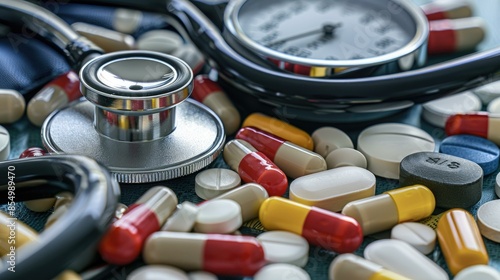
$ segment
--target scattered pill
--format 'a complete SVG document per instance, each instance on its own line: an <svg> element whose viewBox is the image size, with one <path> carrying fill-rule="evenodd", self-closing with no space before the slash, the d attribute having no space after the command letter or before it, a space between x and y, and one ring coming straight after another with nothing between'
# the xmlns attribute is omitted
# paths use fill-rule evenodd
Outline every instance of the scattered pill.
<svg viewBox="0 0 500 280"><path fill-rule="evenodd" d="M174 210L177 204L177 197L173 191L165 187L158 186L150 189L145 193L132 205L128 209L121 219L115 221L110 227L101 240L99 246L99 252L102 258L107 262L113 264L122 265L130 263L140 255L145 239L154 232L159 230L162 225Z"/></svg>
<svg viewBox="0 0 500 280"><path fill-rule="evenodd" d="M481 167L485 176L492 173L498 169L500 153L498 146L494 143L486 139L477 136L469 135L456 135L450 136L442 140L439 150L442 153L452 155L466 159L476 163Z"/></svg>
<svg viewBox="0 0 500 280"><path fill-rule="evenodd" d="M402 159L408 155L416 152L427 151L434 151L435 145L434 139L426 132L416 127L404 124L392 123L380 124L369 127L362 131L358 136L357 147L360 152L364 154L367 160L369 170L376 175L381 177L395 179L399 179L399 166Z"/></svg>
<svg viewBox="0 0 500 280"><path fill-rule="evenodd" d="M243 123L241 127L255 127L268 132L307 149L312 151L314 148L314 143L312 137L306 132L302 130L297 127L275 118L259 113L254 113L247 116Z"/></svg>
<svg viewBox="0 0 500 280"><path fill-rule="evenodd" d="M66 270L61 273L55 278L52 280L81 280L83 279L80 275L75 272L71 270Z"/></svg>
<svg viewBox="0 0 500 280"><path fill-rule="evenodd" d="M28 103L27 108L27 115L30 122L37 126L41 126L49 114L58 109L62 108L70 102L75 100L81 97L80 84L78 74L72 71L66 73L59 76L44 86L40 91L36 93Z"/></svg>
<svg viewBox="0 0 500 280"><path fill-rule="evenodd" d="M134 49L135 41L134 37L128 34L123 33L112 30L99 26L81 22L76 22L70 25L76 32L85 37L101 48L107 53L119 51L130 50Z"/></svg>
<svg viewBox="0 0 500 280"><path fill-rule="evenodd" d="M485 37L486 33L486 29L484 19L477 17L467 17L467 18L435 20L429 22L429 27L428 48L427 53L430 55L445 54L466 51L470 51L475 49L477 45L481 43Z"/></svg>
<svg viewBox="0 0 500 280"><path fill-rule="evenodd" d="M329 280L349 280L353 279L362 280L409 280L408 278L386 269L380 265L356 255L348 253L337 256L329 266Z"/></svg>
<svg viewBox="0 0 500 280"><path fill-rule="evenodd" d="M294 233L283 231L268 231L257 236L257 240L262 244L264 251L266 261L270 263L286 263L298 266L303 267L307 264L309 251L309 245L304 237L301 236Z"/></svg>
<svg viewBox="0 0 500 280"><path fill-rule="evenodd" d="M117 8L113 14L112 25L115 30L119 32L128 33L126 34L131 34L135 33L140 26L141 22L143 18L143 13L140 11L121 8Z"/></svg>
<svg viewBox="0 0 500 280"><path fill-rule="evenodd" d="M193 228L199 211L196 205L188 201L184 201L179 206L178 204L177 209L170 218L169 217L161 229L161 230L165 231L182 232L190 232Z"/></svg>
<svg viewBox="0 0 500 280"><path fill-rule="evenodd" d="M495 192L498 198L499 196L500 198L500 173L498 173L495 179Z"/></svg>
<svg viewBox="0 0 500 280"><path fill-rule="evenodd" d="M0 161L6 160L9 158L10 150L10 135L6 128L5 128L2 126L0 126Z"/></svg>
<svg viewBox="0 0 500 280"><path fill-rule="evenodd" d="M201 198L206 200L211 199L228 191L240 185L241 181L239 174L234 171L229 169L219 168L210 168L212 169L207 169L199 173L195 176L195 193Z"/></svg>
<svg viewBox="0 0 500 280"><path fill-rule="evenodd" d="M304 176L292 181L290 185L289 196L291 200L310 206L315 206L329 211L338 212L349 202L357 200L375 195L376 179L374 175L368 170L358 167L346 166Z"/></svg>
<svg viewBox="0 0 500 280"><path fill-rule="evenodd" d="M236 139L240 139L246 141L259 151L266 155L274 163L288 176L292 178L296 178L326 170L327 167L325 159L318 154L311 151L270 133L254 127L247 126L240 129L235 136Z"/></svg>
<svg viewBox="0 0 500 280"><path fill-rule="evenodd" d="M223 153L224 161L230 166L232 170L237 171L243 182L248 183L253 182L259 184L266 189L269 196L282 196L288 188L288 179L285 173L280 169L268 158L262 153L257 151L254 147L244 140L235 139L226 143Z"/></svg>
<svg viewBox="0 0 500 280"><path fill-rule="evenodd" d="M420 185L414 185L388 191L378 195L350 202L343 208L341 213L357 220L361 226L365 236L374 233L387 230L400 223L406 222L417 221L427 217L431 215L435 208L435 199L432 193L427 187Z"/></svg>
<svg viewBox="0 0 500 280"><path fill-rule="evenodd" d="M464 269L457 274L454 278L454 280L500 280L500 275L499 271L492 267L487 265L476 265Z"/></svg>
<svg viewBox="0 0 500 280"><path fill-rule="evenodd" d="M495 242L500 243L500 200L492 200L481 205L477 211L477 225L480 232L483 236Z"/></svg>
<svg viewBox="0 0 500 280"><path fill-rule="evenodd" d="M309 280L311 279L309 275L306 271L299 267L293 265L282 263L277 264L271 264L267 265L260 270L256 273L253 279L256 280L267 280L271 279L276 280L286 280L290 279L299 280Z"/></svg>
<svg viewBox="0 0 500 280"><path fill-rule="evenodd" d="M455 275L465 268L475 265L488 264L489 260L488 254L476 223L471 214L465 210L456 208L446 211L440 219L437 226L437 234L440 247L450 272Z"/></svg>
<svg viewBox="0 0 500 280"><path fill-rule="evenodd" d="M420 6L429 21L445 19L449 19L464 18L471 17L473 14L472 7L468 1L455 0L447 1L433 1L429 3Z"/></svg>
<svg viewBox="0 0 500 280"><path fill-rule="evenodd" d="M54 210L47 219L45 223L45 229L46 229L55 223L60 217L66 213L74 197L72 193L68 192L62 192L55 195L56 201L54 205Z"/></svg>
<svg viewBox="0 0 500 280"><path fill-rule="evenodd" d="M142 266L134 270L127 276L126 280L160 280L158 279L167 280L190 280L187 274L183 271L175 267L163 265L145 265L147 266Z"/></svg>
<svg viewBox="0 0 500 280"><path fill-rule="evenodd" d="M261 222L265 229L270 230L282 230L291 232L303 236L310 244L324 248L339 253L353 252L361 245L363 238L361 228L357 221L352 218L333 212L312 206L308 206L280 197L270 197L263 202L260 209L259 216Z"/></svg>
<svg viewBox="0 0 500 280"><path fill-rule="evenodd" d="M456 114L448 118L445 128L445 133L449 136L461 134L473 135L488 139L493 142L497 145L500 145L500 123L500 118L495 115L491 115L487 113L483 112L478 112L476 113L460 114Z"/></svg>
<svg viewBox="0 0 500 280"><path fill-rule="evenodd" d="M19 158L34 157L42 156L48 154L43 148L37 147L31 147L23 151L19 157Z"/></svg>
<svg viewBox="0 0 500 280"><path fill-rule="evenodd" d="M431 101L423 104L422 107L422 117L428 122L435 126L440 127L444 129L447 118L454 114L472 112L481 110L482 106L481 100L473 93L469 91L468 91Z"/></svg>
<svg viewBox="0 0 500 280"><path fill-rule="evenodd" d="M128 210L128 206L122 203L118 203L115 212L115 218L117 219L121 219L124 213Z"/></svg>
<svg viewBox="0 0 500 280"><path fill-rule="evenodd" d="M258 184L254 183L248 183L234 189L221 195L214 198L215 199L228 199L232 200L236 202L240 205L241 211L242 221L245 222L258 217L260 207L263 201L269 197L267 191L263 187Z"/></svg>
<svg viewBox="0 0 500 280"><path fill-rule="evenodd" d="M232 135L239 128L241 121L241 117L239 112L226 94L218 84L210 79L205 75L197 75L194 80L194 85L191 97L196 100L202 103L214 111L221 119L224 125L224 130L227 135Z"/></svg>
<svg viewBox="0 0 500 280"><path fill-rule="evenodd" d="M336 149L343 148L354 148L352 141L348 135L343 131L333 127L321 127L313 132L311 136L312 136L314 144L314 151L322 156L326 158L330 153Z"/></svg>
<svg viewBox="0 0 500 280"><path fill-rule="evenodd" d="M413 247L404 241L393 239L384 239L372 242L364 249L364 256L366 259L376 263L388 269L404 276L410 279L419 280L448 280L449 278L446 271Z"/></svg>
<svg viewBox="0 0 500 280"><path fill-rule="evenodd" d="M201 53L196 47L191 44L185 44L181 47L180 47L172 53L172 55L179 58L184 61L189 65L192 70L194 75L197 75L202 70L204 65L205 65L205 61L204 57Z"/></svg>
<svg viewBox="0 0 500 280"><path fill-rule="evenodd" d="M30 227L21 221L13 217L2 211L0 211L0 257L13 255L15 260L17 252L11 248L13 244L9 244L7 241L13 230L15 233L15 249L20 249L21 247L38 240L38 233Z"/></svg>
<svg viewBox="0 0 500 280"><path fill-rule="evenodd" d="M183 46L183 40L179 34L173 31L169 30L154 30L148 31L144 33L139 36L136 42L136 48L140 50L156 51L167 54L171 54L179 48Z"/></svg>
<svg viewBox="0 0 500 280"><path fill-rule="evenodd" d="M0 89L0 124L8 124L13 123L20 119L24 114L25 108L26 106L24 97L17 91L8 89Z"/></svg>
<svg viewBox="0 0 500 280"><path fill-rule="evenodd" d="M244 276L252 276L261 268L265 265L264 251L262 247L255 237L246 236L211 234L170 232L162 231L154 233L147 239L143 252L143 259L148 264L160 264L171 265L186 270L201 270L210 272L219 275ZM166 254L165 252L176 252Z"/></svg>
<svg viewBox="0 0 500 280"><path fill-rule="evenodd" d="M420 184L425 186L433 192L436 202L436 206L447 209L452 208L467 208L477 203L481 199L483 183L483 171L479 165L467 159L443 153L429 152L420 152L409 155L402 160L400 166L399 186L406 186L416 184Z"/></svg>
<svg viewBox="0 0 500 280"><path fill-rule="evenodd" d="M483 104L483 105L487 105L493 100L500 96L500 81L494 81L472 89L472 92L478 96L481 100Z"/></svg>
<svg viewBox="0 0 500 280"><path fill-rule="evenodd" d="M226 234L234 232L242 225L241 210L239 204L231 200L225 199L220 199L216 200L210 200L200 205L194 228L195 231L201 233L215 233Z"/></svg>
<svg viewBox="0 0 500 280"><path fill-rule="evenodd" d="M367 161L365 156L360 152L354 149L350 148L339 148L329 153L325 160L327 164L327 169L332 169L340 167L349 166L355 166L366 169L367 167Z"/></svg>
<svg viewBox="0 0 500 280"><path fill-rule="evenodd" d="M215 274L203 271L192 271L194 272L189 272L188 275L189 280L218 280L217 276Z"/></svg>
<svg viewBox="0 0 500 280"><path fill-rule="evenodd" d="M424 224L413 222L408 222L399 224L392 228L391 233L391 238L403 241L414 247L416 249L423 254L426 255L430 253L434 250L436 242L436 234L434 230L430 227Z"/></svg>
<svg viewBox="0 0 500 280"><path fill-rule="evenodd" d="M500 112L500 98L496 98L489 103L487 107L487 112L491 114L499 114Z"/></svg>

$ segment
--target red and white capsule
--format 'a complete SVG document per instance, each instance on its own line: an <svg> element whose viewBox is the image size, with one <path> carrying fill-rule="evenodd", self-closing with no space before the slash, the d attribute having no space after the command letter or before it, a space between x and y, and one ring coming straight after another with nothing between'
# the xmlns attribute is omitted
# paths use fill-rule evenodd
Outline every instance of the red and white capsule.
<svg viewBox="0 0 500 280"><path fill-rule="evenodd" d="M131 205L123 215L121 219L114 221L102 239L99 245L99 253L104 260L109 263L119 265L124 265L132 262L139 256L143 247L145 240L154 232L158 231L162 225L175 209L178 202L176 195L171 189L162 186L158 186L150 189L139 198L135 203Z"/></svg>
<svg viewBox="0 0 500 280"><path fill-rule="evenodd" d="M146 264L159 264L175 266L184 270L202 270L219 275L242 276L252 276L261 268L266 264L263 248L256 238L251 236L245 236L214 234L186 233L176 232L167 232L163 231L154 233L147 240L143 252L143 258Z"/></svg>
<svg viewBox="0 0 500 280"><path fill-rule="evenodd" d="M43 148L37 147L31 147L23 151L19 157L20 158L37 157L42 156L48 154Z"/></svg>
<svg viewBox="0 0 500 280"><path fill-rule="evenodd" d="M82 96L80 90L80 83L78 74L73 71L70 71L59 76L47 84L37 93L33 97L29 102L27 106L27 115L30 122L37 126L41 126L49 114L75 100Z"/></svg>
<svg viewBox="0 0 500 280"><path fill-rule="evenodd" d="M239 128L241 121L240 114L226 94L217 83L211 80L205 75L198 75L194 80L194 85L191 97L196 100L202 103L214 111L221 119L224 125L225 133L229 135L234 133Z"/></svg>
<svg viewBox="0 0 500 280"><path fill-rule="evenodd" d="M432 55L453 53L457 52L474 50L478 44L482 42L485 37L485 23L483 19L478 17L471 17L467 18L439 20L429 22L429 26L430 30L428 42L428 54Z"/></svg>
<svg viewBox="0 0 500 280"><path fill-rule="evenodd" d="M442 0L440 1L433 1L429 3L420 6L429 21L447 19L451 19L464 18L471 17L473 13L471 5L468 1L454 0Z"/></svg>
<svg viewBox="0 0 500 280"><path fill-rule="evenodd" d="M478 113L457 114L450 116L447 120L445 126L445 131L448 136L454 135L463 134L473 135L488 139L498 145L500 145L500 115L495 115L489 114L485 112L476 112Z"/></svg>
<svg viewBox="0 0 500 280"><path fill-rule="evenodd" d="M233 170L237 172L245 183L256 183L265 188L269 196L282 196L286 191L288 187L288 180L286 174L277 166L264 154L262 152L258 152L252 145L245 141L240 139L235 139L230 141L226 144L223 152L224 160Z"/></svg>
<svg viewBox="0 0 500 280"><path fill-rule="evenodd" d="M243 127L238 132L235 137L237 139L245 140L258 150L267 156L272 161L288 176L292 178L297 178L306 175L326 170L327 166L325 159L318 154L297 145L270 133L254 127Z"/></svg>

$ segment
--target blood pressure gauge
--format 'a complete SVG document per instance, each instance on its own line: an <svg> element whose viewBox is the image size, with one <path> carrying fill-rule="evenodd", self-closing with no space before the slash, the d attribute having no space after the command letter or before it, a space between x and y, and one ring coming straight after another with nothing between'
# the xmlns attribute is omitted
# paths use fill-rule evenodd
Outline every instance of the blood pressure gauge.
<svg viewBox="0 0 500 280"><path fill-rule="evenodd" d="M406 70L425 64L426 54L426 44L429 30L427 20L420 8L409 0L275 0L231 0L227 7L224 18L225 25L237 42L245 48L266 58L288 65L297 65L316 68L338 69L345 68L359 68L396 63L398 70Z"/></svg>

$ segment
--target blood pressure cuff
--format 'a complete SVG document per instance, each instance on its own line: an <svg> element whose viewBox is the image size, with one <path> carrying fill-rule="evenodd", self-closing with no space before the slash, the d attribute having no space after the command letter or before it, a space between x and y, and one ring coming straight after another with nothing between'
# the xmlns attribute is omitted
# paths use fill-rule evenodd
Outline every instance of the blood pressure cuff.
<svg viewBox="0 0 500 280"><path fill-rule="evenodd" d="M20 26L9 26L9 23L0 21L0 23L10 27L10 31L0 33L0 89L13 89L18 91L28 99L38 90L44 85L56 77L68 71L70 67L62 52L49 43L42 38L38 37L35 33ZM112 29L112 23L116 8L77 4L61 3L55 4L52 0L50 5L47 3L44 7L50 10L67 22L69 24L76 22L83 22L100 26L105 28ZM132 36L136 37L149 30L166 28L167 24L161 17L153 14L144 13L140 24Z"/></svg>

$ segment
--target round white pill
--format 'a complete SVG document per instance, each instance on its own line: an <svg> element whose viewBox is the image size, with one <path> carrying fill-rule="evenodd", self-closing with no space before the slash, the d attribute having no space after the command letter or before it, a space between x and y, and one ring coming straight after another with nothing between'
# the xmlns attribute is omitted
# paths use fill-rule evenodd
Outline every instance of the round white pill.
<svg viewBox="0 0 500 280"><path fill-rule="evenodd" d="M195 178L195 191L197 195L201 198L206 200L211 199L224 193L240 185L241 183L241 179L238 173L232 170L223 168L211 168L203 171L197 174Z"/></svg>
<svg viewBox="0 0 500 280"><path fill-rule="evenodd" d="M189 280L217 280L218 278L217 276L211 273L203 271L196 271L188 273L188 276Z"/></svg>
<svg viewBox="0 0 500 280"><path fill-rule="evenodd" d="M242 224L241 208L239 204L234 201L226 199L219 199L217 200L210 200L200 205L194 228L195 231L201 233L217 233L224 234L231 233L237 230Z"/></svg>
<svg viewBox="0 0 500 280"><path fill-rule="evenodd" d="M445 128L446 120L452 115L460 113L472 112L481 110L482 104L480 99L473 93L469 91L453 95L448 97L442 98L428 102L422 105L422 117L427 121L433 125L438 127Z"/></svg>
<svg viewBox="0 0 500 280"><path fill-rule="evenodd" d="M434 250L436 242L436 234L434 230L430 227L421 223L409 222L399 224L392 228L391 233L391 238L396 239L407 242L409 244L419 251L424 254L429 254Z"/></svg>
<svg viewBox="0 0 500 280"><path fill-rule="evenodd" d="M141 23L144 14L140 11L121 8L115 10L113 17L112 27L117 31L129 34L133 33L137 30Z"/></svg>
<svg viewBox="0 0 500 280"><path fill-rule="evenodd" d="M500 273L495 268L485 265L475 265L466 268L460 271L454 278L454 280L500 280Z"/></svg>
<svg viewBox="0 0 500 280"><path fill-rule="evenodd" d="M270 263L286 263L302 267L306 265L308 260L309 246L307 240L301 236L296 234L284 231L268 231L257 236L257 239L263 247L266 261Z"/></svg>
<svg viewBox="0 0 500 280"><path fill-rule="evenodd" d="M367 169L367 161L364 155L360 152L354 149L350 148L338 148L329 153L325 160L327 164L327 168L330 169L346 166L355 166Z"/></svg>
<svg viewBox="0 0 500 280"><path fill-rule="evenodd" d="M480 206L477 212L477 223L479 230L484 237L500 244L500 200L493 200L488 202L487 202Z"/></svg>
<svg viewBox="0 0 500 280"><path fill-rule="evenodd" d="M428 133L419 128L410 125L395 123L386 123L372 126L367 128L360 133L358 137L358 150L366 156L368 170L378 176L386 178L395 179L399 179L399 166L402 159L411 154L418 152L432 152L435 148L435 141Z"/></svg>
<svg viewBox="0 0 500 280"><path fill-rule="evenodd" d="M161 230L167 231L180 232L190 232L195 224L199 209L196 205L190 202L186 201L177 206L177 209L170 218L167 219Z"/></svg>
<svg viewBox="0 0 500 280"><path fill-rule="evenodd" d="M138 268L133 271L127 276L126 280L160 280L158 279L165 280L189 280L187 274L183 271L177 268L171 266L161 265L147 265Z"/></svg>
<svg viewBox="0 0 500 280"><path fill-rule="evenodd" d="M313 132L311 136L313 140L314 144L314 151L319 154L323 157L327 157L333 150L341 148L354 148L352 141L346 133L339 129L332 127L321 127Z"/></svg>
<svg viewBox="0 0 500 280"><path fill-rule="evenodd" d="M167 54L171 54L179 48L184 44L182 39L180 35L173 31L167 30L152 30L140 35L136 42L136 48L140 50L145 50L161 52Z"/></svg>
<svg viewBox="0 0 500 280"><path fill-rule="evenodd" d="M492 100L498 97L500 97L500 81L497 81L484 85L476 88L472 90L474 94L476 94L481 100L484 105L485 105L489 104Z"/></svg>
<svg viewBox="0 0 500 280"><path fill-rule="evenodd" d="M7 130L7 129L2 126L0 126L0 161L2 161L8 159L10 152L10 136Z"/></svg>
<svg viewBox="0 0 500 280"><path fill-rule="evenodd" d="M497 98L496 98L489 103L487 107L487 111L492 114L496 114L500 113L500 97L499 97Z"/></svg>
<svg viewBox="0 0 500 280"><path fill-rule="evenodd" d="M500 197L500 173L498 173L496 177L495 186L495 192L498 197Z"/></svg>
<svg viewBox="0 0 500 280"><path fill-rule="evenodd" d="M309 280L311 279L307 272L301 268L294 265L288 264L271 264L265 266L257 272L254 276L253 280L271 280L269 279L278 280Z"/></svg>

